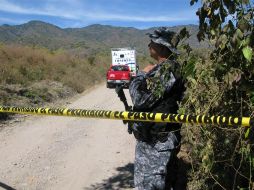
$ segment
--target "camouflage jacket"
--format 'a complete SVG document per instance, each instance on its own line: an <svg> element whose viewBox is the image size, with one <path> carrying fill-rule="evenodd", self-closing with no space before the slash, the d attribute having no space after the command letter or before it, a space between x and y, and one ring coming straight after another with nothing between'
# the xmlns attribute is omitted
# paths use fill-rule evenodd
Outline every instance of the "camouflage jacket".
<svg viewBox="0 0 254 190"><path fill-rule="evenodd" d="M181 77L181 70L180 66L176 61L172 60L167 60L155 66L149 73L139 72L136 78L131 81L129 88L130 94L134 107L134 111L154 112L171 113L176 113L178 109L178 101L180 101L183 95L184 90L184 85L183 81ZM172 130L173 126L179 127L180 125L164 123L156 123L140 122L136 122L133 126L133 132L137 139L137 135L138 136L144 139L150 139L159 134L167 133L168 131Z"/></svg>

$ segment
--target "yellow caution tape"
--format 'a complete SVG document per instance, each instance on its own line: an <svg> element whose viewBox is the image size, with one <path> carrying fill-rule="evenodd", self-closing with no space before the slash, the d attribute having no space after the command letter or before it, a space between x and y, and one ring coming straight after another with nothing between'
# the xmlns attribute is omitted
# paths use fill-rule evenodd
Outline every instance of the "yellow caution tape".
<svg viewBox="0 0 254 190"><path fill-rule="evenodd" d="M133 121L159 122L178 123L204 124L211 124L233 126L240 126L247 127L251 126L254 122L253 118L247 117L235 117L229 116L231 117L219 116L213 116L197 115L199 116L177 114L163 113L139 112L117 111L95 110L76 109L62 108L42 108L22 107L18 107L0 106L0 113L11 113L26 114L45 115L66 116L81 117L90 118L113 119Z"/></svg>

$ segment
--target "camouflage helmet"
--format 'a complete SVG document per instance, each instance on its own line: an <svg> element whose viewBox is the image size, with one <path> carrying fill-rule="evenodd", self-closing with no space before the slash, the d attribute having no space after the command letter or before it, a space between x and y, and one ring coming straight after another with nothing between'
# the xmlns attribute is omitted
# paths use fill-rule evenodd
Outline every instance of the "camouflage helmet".
<svg viewBox="0 0 254 190"><path fill-rule="evenodd" d="M167 47L172 53L179 54L179 53L176 48L177 44L172 42L176 41L173 39L176 37L176 33L172 31L168 30L170 29L166 27L161 27L157 29L152 33L147 33L147 34L153 42Z"/></svg>

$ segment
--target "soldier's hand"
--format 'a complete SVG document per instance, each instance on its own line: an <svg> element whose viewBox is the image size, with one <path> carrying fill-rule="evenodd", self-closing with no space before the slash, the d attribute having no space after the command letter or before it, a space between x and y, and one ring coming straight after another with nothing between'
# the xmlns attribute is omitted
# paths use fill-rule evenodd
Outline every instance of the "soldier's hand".
<svg viewBox="0 0 254 190"><path fill-rule="evenodd" d="M151 70L157 65L155 64L153 65L151 64L147 66L143 69L143 72L147 73Z"/></svg>

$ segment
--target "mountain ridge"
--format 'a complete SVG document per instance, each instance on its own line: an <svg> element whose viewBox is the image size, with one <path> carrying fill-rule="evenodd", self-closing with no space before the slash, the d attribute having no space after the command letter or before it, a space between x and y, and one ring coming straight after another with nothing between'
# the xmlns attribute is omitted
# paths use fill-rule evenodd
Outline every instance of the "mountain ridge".
<svg viewBox="0 0 254 190"><path fill-rule="evenodd" d="M24 45L40 46L45 47L52 50L61 49L76 49L88 51L95 51L100 50L105 48L120 47L135 47L137 51L142 52L146 51L146 47L149 39L145 34L153 31L159 27L154 27L146 29L139 29L132 27L119 27L107 25L95 24L80 28L61 28L55 25L41 21L34 20L24 24L11 26L9 25L4 25L0 26L0 42L8 44L14 43ZM198 40L196 39L196 35L198 31L198 26L191 24L189 25L181 25L177 26L169 27L172 31L177 32L182 28L185 27L189 30L192 35L188 41L188 42L192 47L197 48L204 46L205 47L208 45L204 44L199 44Z"/></svg>

